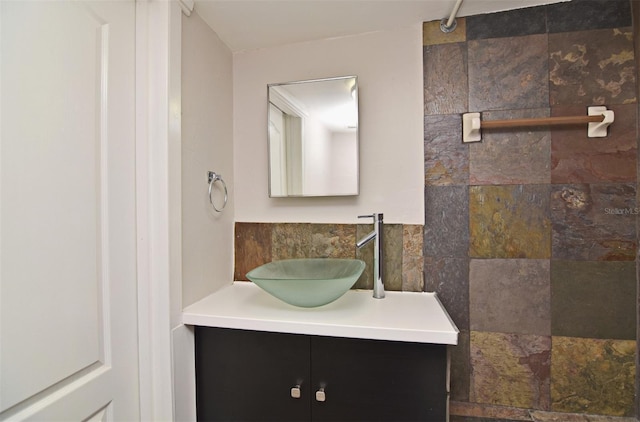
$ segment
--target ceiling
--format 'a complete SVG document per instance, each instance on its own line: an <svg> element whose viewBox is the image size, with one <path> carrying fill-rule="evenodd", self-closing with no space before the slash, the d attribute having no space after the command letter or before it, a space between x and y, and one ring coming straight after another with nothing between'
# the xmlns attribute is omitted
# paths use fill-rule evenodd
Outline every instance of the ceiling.
<svg viewBox="0 0 640 422"><path fill-rule="evenodd" d="M368 32L402 28L419 23L448 18L457 0L195 0L195 10L212 28L226 45L234 52L316 40L360 34ZM567 0L464 0L456 16L467 16L553 3Z"/></svg>

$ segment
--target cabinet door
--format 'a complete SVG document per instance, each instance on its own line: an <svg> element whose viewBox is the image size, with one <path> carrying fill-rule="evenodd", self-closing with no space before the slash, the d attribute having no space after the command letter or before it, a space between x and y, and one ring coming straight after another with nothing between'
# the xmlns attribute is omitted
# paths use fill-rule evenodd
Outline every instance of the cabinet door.
<svg viewBox="0 0 640 422"><path fill-rule="evenodd" d="M307 336L288 334L224 329L207 327L196 327L196 388L197 416L199 421L301 421L310 419L309 399L310 395L310 369L309 356L310 340ZM291 397L291 389L297 384L301 385L301 397L297 399Z"/></svg>
<svg viewBox="0 0 640 422"><path fill-rule="evenodd" d="M446 388L446 346L411 343L324 337L312 337L312 387L316 390L324 386L325 402L319 402L312 397L312 420L317 421L425 421L441 422L446 420L447 397Z"/></svg>

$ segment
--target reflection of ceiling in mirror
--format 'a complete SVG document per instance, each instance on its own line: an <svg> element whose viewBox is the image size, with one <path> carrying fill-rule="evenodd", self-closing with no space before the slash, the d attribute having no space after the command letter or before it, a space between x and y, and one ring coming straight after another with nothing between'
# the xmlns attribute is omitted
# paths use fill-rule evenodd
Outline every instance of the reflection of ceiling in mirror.
<svg viewBox="0 0 640 422"><path fill-rule="evenodd" d="M352 96L352 89L356 84L355 78L318 81L280 85L278 89L302 103L309 114L316 116L328 129L334 132L352 132L356 130L358 121L357 106L357 97Z"/></svg>

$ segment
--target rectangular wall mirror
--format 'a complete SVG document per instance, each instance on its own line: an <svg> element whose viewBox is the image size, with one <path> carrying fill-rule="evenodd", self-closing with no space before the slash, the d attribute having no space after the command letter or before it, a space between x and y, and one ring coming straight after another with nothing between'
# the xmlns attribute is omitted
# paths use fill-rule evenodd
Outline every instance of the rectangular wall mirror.
<svg viewBox="0 0 640 422"><path fill-rule="evenodd" d="M357 77L353 76L273 84L268 84L268 138L269 160L269 197L355 196L359 194L359 150L358 121L358 96Z"/></svg>

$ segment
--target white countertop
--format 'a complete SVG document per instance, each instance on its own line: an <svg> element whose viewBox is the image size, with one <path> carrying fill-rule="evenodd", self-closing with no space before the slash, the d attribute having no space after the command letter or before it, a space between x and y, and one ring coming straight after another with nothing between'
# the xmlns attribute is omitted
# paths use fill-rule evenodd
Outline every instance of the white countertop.
<svg viewBox="0 0 640 422"><path fill-rule="evenodd" d="M386 292L385 299L373 299L371 290L351 290L332 303L316 308L302 308L289 305L270 295L251 282L235 282L183 309L183 323L189 325L315 335L440 344L457 344L458 330L434 293L402 292Z"/></svg>

